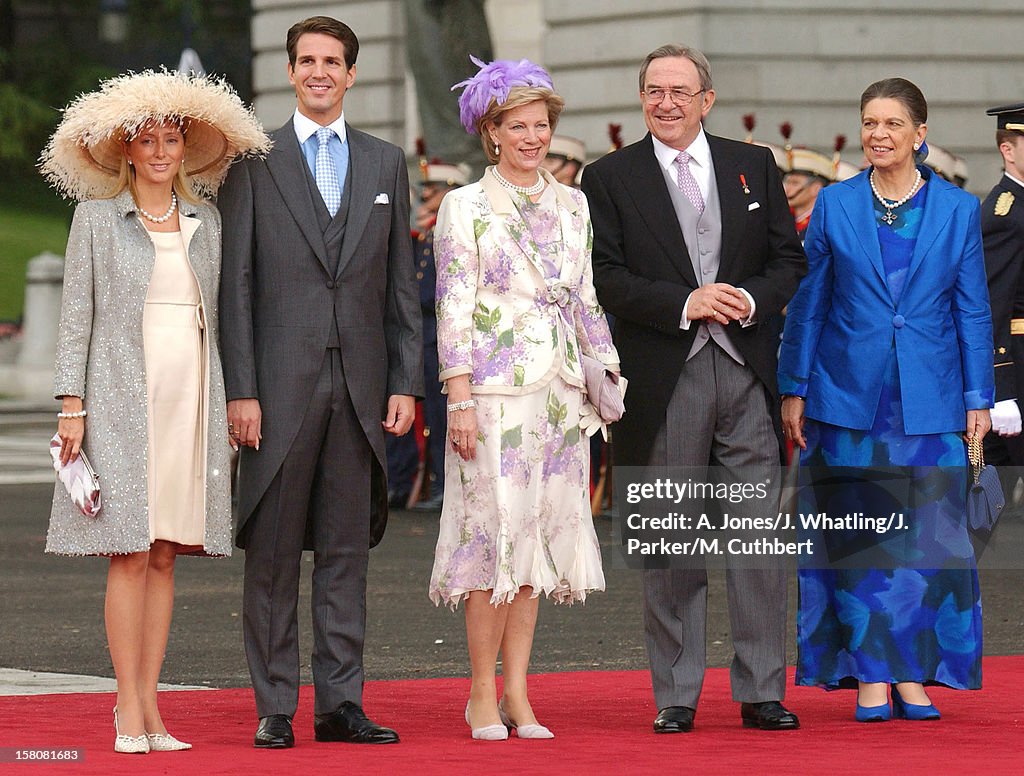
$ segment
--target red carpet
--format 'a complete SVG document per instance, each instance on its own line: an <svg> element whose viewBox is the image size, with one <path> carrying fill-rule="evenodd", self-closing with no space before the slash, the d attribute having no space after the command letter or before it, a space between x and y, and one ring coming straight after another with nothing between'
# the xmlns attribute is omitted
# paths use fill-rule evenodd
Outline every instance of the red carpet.
<svg viewBox="0 0 1024 776"><path fill-rule="evenodd" d="M693 734L657 736L650 731L655 712L647 672L590 672L539 675L532 678L531 700L540 717L557 735L552 741L473 742L461 717L469 684L462 678L368 683L365 700L371 718L400 730L402 744L381 747L315 743L312 734L312 689L303 687L295 728L297 748L284 751L256 751L250 746L256 722L250 690L165 692L161 709L174 734L195 744L194 751L130 756L112 753L111 694L94 694L0 697L0 748L84 747L86 761L74 764L0 764L0 773L65 774L304 774L536 774L675 773L698 774L851 774L907 776L918 774L980 773L996 776L1024 773L1024 710L1021 703L1024 656L985 658L983 690L978 692L930 691L944 718L931 724L900 721L869 725L852 722L854 693L789 687L786 704L801 716L802 730L773 733L741 728L737 705L730 700L727 670L709 669Z"/></svg>

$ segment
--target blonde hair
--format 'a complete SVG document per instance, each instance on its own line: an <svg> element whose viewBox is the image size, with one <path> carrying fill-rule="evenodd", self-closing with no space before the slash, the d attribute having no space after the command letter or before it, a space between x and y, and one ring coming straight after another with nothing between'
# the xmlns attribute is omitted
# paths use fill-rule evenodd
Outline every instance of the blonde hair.
<svg viewBox="0 0 1024 776"><path fill-rule="evenodd" d="M504 114L513 109L538 101L543 101L546 106L550 127L553 134L565 103L562 97L545 87L517 86L511 88L507 100L499 105L493 98L488 108L477 121L476 130L480 137L484 153L491 164L497 164L499 158L485 125L492 122L497 126L501 125Z"/></svg>
<svg viewBox="0 0 1024 776"><path fill-rule="evenodd" d="M114 190L105 198L115 198L127 189L131 192L133 197L137 202L139 198L135 178L135 170L133 165L129 164L127 156L122 149L118 179ZM184 159L179 166L175 177L172 183L172 189L180 200L193 205L200 204L203 200L197 193L185 169ZM130 142L130 138L126 137L121 138L125 143ZM186 133L182 131L183 138Z"/></svg>

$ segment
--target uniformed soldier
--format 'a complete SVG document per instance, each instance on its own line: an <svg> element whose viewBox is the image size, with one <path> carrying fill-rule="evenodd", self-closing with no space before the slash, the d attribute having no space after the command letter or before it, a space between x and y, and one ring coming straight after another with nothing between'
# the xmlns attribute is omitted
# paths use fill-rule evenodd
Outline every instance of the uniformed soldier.
<svg viewBox="0 0 1024 776"><path fill-rule="evenodd" d="M446 403L438 378L437 325L435 307L436 276L433 240L437 213L444 195L453 189L468 183L470 170L468 166L429 162L421 155L420 167L422 175L418 207L415 212L416 229L412 232L413 248L423 321L425 397L420 407L424 427L426 467L423 480L424 485L429 481L429 496L414 503L411 508L420 511L440 511L443 498L445 441L447 428ZM420 452L415 433L388 439L389 500L394 507L405 507L410 500L418 468ZM425 492L421 486L413 496Z"/></svg>
<svg viewBox="0 0 1024 776"><path fill-rule="evenodd" d="M790 167L783 177L784 190L791 210L793 214L798 235L802 241L808 227L812 211L820 191L832 181L833 169L833 161L826 156L809 148L797 147L788 149L788 156L790 160Z"/></svg>
<svg viewBox="0 0 1024 776"><path fill-rule="evenodd" d="M927 145L928 151L923 163L946 181L956 184L955 171L956 173L956 157L946 149L928 141Z"/></svg>
<svg viewBox="0 0 1024 776"><path fill-rule="evenodd" d="M572 137L561 135L554 135L551 139L548 152L541 164L549 172L553 175L558 182L568 186L578 188L577 179L586 161L586 148L582 141Z"/></svg>
<svg viewBox="0 0 1024 776"><path fill-rule="evenodd" d="M993 320L996 403L991 412L993 433L985 437L985 462L1024 467L1024 440L1020 435L1022 424L1018 399L1024 396L1024 103L988 109L987 114L997 116L996 142L1002 158L1004 173L982 204L982 227L985 258Z"/></svg>

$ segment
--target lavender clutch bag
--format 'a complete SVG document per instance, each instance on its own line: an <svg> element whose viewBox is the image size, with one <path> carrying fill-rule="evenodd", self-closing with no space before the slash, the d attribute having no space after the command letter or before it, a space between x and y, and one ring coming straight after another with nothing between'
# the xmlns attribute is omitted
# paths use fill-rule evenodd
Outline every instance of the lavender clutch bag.
<svg viewBox="0 0 1024 776"><path fill-rule="evenodd" d="M620 419L625 411L623 399L627 381L621 377L617 378L612 372L608 371L603 363L583 354L581 358L588 400L604 423L611 423Z"/></svg>
<svg viewBox="0 0 1024 776"><path fill-rule="evenodd" d="M55 434L50 441L50 452L58 479L64 486L73 502L84 515L94 518L99 514L102 505L99 478L86 457L84 451L80 451L77 460L61 465L60 452L62 445L59 435Z"/></svg>

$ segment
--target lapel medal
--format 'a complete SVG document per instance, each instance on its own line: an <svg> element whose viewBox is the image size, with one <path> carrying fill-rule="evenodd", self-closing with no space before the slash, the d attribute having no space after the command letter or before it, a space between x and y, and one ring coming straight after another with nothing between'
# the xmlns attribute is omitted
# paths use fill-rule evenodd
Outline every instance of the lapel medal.
<svg viewBox="0 0 1024 776"><path fill-rule="evenodd" d="M744 194L750 196L750 190L747 184L745 179L745 175L741 173L739 176L743 191Z"/></svg>

